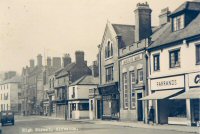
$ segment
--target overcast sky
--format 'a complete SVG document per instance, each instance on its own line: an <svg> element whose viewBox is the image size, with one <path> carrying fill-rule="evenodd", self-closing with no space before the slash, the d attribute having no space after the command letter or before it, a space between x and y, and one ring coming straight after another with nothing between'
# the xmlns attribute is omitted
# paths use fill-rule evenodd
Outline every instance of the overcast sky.
<svg viewBox="0 0 200 134"><path fill-rule="evenodd" d="M135 25L134 10L138 2L145 2L145 0L0 0L0 71L16 70L20 73L23 66L29 65L29 59L36 59L37 54L41 53L44 58L44 52L46 56L62 56L66 53L70 53L70 54L74 62L74 52L77 50L81 50L85 51L85 59L88 60L88 64L91 64L93 60L96 60L97 49L97 45L101 43L101 41L107 20L108 20L112 23L127 24ZM146 0L149 4L153 11L152 14L152 25L158 25L158 15L160 14L160 10L168 6L171 11L173 11L186 0Z"/></svg>

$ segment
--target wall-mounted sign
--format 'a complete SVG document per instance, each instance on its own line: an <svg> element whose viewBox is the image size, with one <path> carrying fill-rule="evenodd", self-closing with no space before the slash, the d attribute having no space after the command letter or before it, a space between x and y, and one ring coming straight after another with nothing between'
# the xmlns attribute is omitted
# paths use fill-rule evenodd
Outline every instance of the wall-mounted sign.
<svg viewBox="0 0 200 134"><path fill-rule="evenodd" d="M143 55L141 54L137 54L139 55L135 55L130 57L123 60L122 61L122 65L124 65L132 63L136 61L141 60L143 59Z"/></svg>
<svg viewBox="0 0 200 134"><path fill-rule="evenodd" d="M200 72L196 73L189 74L189 86L200 86Z"/></svg>
<svg viewBox="0 0 200 134"><path fill-rule="evenodd" d="M151 80L151 90L157 90L170 89L179 88L183 88L184 86L184 77L182 76L177 76L173 77L169 77L156 79Z"/></svg>

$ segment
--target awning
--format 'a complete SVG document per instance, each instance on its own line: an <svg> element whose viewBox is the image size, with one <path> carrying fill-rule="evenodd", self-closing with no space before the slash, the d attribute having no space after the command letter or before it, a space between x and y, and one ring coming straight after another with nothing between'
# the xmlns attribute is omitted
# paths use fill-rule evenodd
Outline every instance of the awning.
<svg viewBox="0 0 200 134"><path fill-rule="evenodd" d="M176 89L174 90L169 90L157 91L154 93L148 96L144 97L138 100L155 100L164 99L176 94L183 90L184 89Z"/></svg>
<svg viewBox="0 0 200 134"><path fill-rule="evenodd" d="M170 98L171 99L200 99L200 87L198 88L191 89L177 96Z"/></svg>

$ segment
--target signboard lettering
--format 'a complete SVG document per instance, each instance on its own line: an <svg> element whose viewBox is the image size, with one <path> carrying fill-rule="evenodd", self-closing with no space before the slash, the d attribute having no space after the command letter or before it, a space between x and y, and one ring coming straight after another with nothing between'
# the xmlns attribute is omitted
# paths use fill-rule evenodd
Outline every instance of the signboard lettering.
<svg viewBox="0 0 200 134"><path fill-rule="evenodd" d="M132 63L139 60L142 60L142 54L138 54L138 55L133 56L126 59L122 60L122 65L124 65Z"/></svg>
<svg viewBox="0 0 200 134"><path fill-rule="evenodd" d="M184 86L184 77L182 76L174 76L172 77L168 77L155 79L151 80L151 90L157 90L170 89L179 88L183 88Z"/></svg>
<svg viewBox="0 0 200 134"><path fill-rule="evenodd" d="M198 73L193 73L189 74L189 86L191 87L200 86L200 72L196 72Z"/></svg>

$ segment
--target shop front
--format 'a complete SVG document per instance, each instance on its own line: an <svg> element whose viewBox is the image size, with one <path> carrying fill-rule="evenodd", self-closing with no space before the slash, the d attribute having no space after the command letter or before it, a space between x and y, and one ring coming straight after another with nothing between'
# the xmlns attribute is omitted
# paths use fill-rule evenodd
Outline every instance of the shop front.
<svg viewBox="0 0 200 134"><path fill-rule="evenodd" d="M102 112L101 107L102 103L101 105L102 100L100 94L99 95L99 90L96 88L92 88L94 89L90 89L89 92L89 118L92 120L97 119L101 119L102 114L100 113Z"/></svg>
<svg viewBox="0 0 200 134"><path fill-rule="evenodd" d="M187 104L185 100L179 100L171 99L169 98L174 97L181 94L181 93L185 92L184 83L185 79L184 75L180 75L178 76L167 77L161 78L152 79L151 78L150 83L151 94L141 99L141 100L148 101L149 101L150 107L155 111L154 113L154 117L153 122L159 124L173 124L186 125L188 124L187 119Z"/></svg>
<svg viewBox="0 0 200 134"><path fill-rule="evenodd" d="M100 95L101 95L102 99L102 119L108 119L115 120L119 120L119 115L120 95L118 89L118 82L117 82L107 85L100 86L98 87Z"/></svg>
<svg viewBox="0 0 200 134"><path fill-rule="evenodd" d="M179 95L172 98L170 99L174 100L177 100L182 101L189 100L190 104L190 110L189 108L190 112L189 110L190 115L191 125L199 126L200 124L200 72L196 72L194 73L186 74L186 77L189 78L188 81L188 90L185 90L187 91Z"/></svg>

